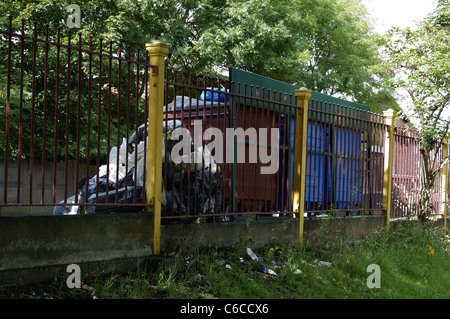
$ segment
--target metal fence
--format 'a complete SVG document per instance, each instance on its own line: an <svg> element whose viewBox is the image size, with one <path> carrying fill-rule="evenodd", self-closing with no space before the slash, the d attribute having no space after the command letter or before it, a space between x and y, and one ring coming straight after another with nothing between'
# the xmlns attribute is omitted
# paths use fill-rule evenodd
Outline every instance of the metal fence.
<svg viewBox="0 0 450 319"><path fill-rule="evenodd" d="M21 31L13 32L11 16L8 30L0 32L2 51L2 92L0 158L3 162L2 193L1 207L28 206L58 206L59 213L81 213L80 202L88 212L99 212L116 209L119 204L129 209L135 206L142 210L142 187L145 183L145 152L129 152L130 148L138 145L130 140L146 117L148 73L152 67L145 52L133 51L129 47L72 33L70 29L64 37L58 28L56 36L50 36L48 25L44 30L46 38L39 38L37 22L31 28L22 20ZM22 174L26 168L27 175Z"/></svg>
<svg viewBox="0 0 450 319"><path fill-rule="evenodd" d="M2 50L0 54L0 159L2 166L0 211L2 215L10 209L21 210L25 207L42 208L46 213L69 214L141 211L148 206L145 199L149 92L150 71L160 72L151 64L145 50L133 50L123 45L68 32L64 37L59 30L51 37L48 26L43 30L45 37L39 39L37 23L29 29L23 20L19 32L14 32L10 16L8 31L0 31ZM198 75L165 70L163 117L162 219L194 218L212 221L231 220L239 216L290 216L294 215L293 190L297 104L295 96L267 87ZM383 181L386 129L385 116L312 97L309 101L307 135L305 212L310 215L349 216L383 212ZM417 216L417 193L421 164L416 138L397 129L394 142L393 217ZM438 212L442 201L440 180L436 183L433 201ZM273 165L277 166L273 172L265 172Z"/></svg>
<svg viewBox="0 0 450 319"><path fill-rule="evenodd" d="M181 216L204 217L208 209L210 214L227 216L240 215L290 215L294 212L292 195L296 121L295 112L295 96L285 94L249 84L232 82L191 74L167 71L166 78L166 102L164 115L166 137L170 138L168 131L174 128L173 119L180 121L176 126L185 125L193 138L192 154L186 154L191 160L198 157L211 141L212 137L204 133L213 128L218 128L225 145L226 129L240 129L249 133L242 141L234 141L233 153L243 152L245 160L242 164L235 159L230 163L217 163L206 160L197 164L189 163L174 170L167 152L167 145L172 145L172 141L166 139L165 159L163 173L164 187L168 201L161 218L177 218ZM382 209L383 169L383 152L385 128L383 115L312 98L309 104L306 169L306 212L310 214L355 215L380 213ZM260 174L263 164L257 155L264 146L258 141L257 132L262 128L276 130L278 144L277 169L274 174ZM205 181L206 176L213 179L214 187L206 186L209 195L202 191L210 180ZM224 147L218 151L226 158L230 150ZM252 141L249 130L255 128L256 134ZM243 142L243 148L238 147L238 142ZM195 128L199 129L196 137Z"/></svg>
<svg viewBox="0 0 450 319"><path fill-rule="evenodd" d="M420 151L419 136L417 132L413 131L409 131L404 128L395 127L394 146L393 185L392 201L393 207L391 217L413 217L418 216L420 207L419 206L421 180L423 160ZM437 174L432 192L432 203L434 208L433 215L437 215L441 213L442 199L442 184L441 175ZM433 165L436 169L442 162L442 148L439 148L430 154L431 161L430 165Z"/></svg>
<svg viewBox="0 0 450 319"><path fill-rule="evenodd" d="M311 213L331 213L335 215L355 215L380 213L382 209L383 171L383 154L385 127L383 116L367 111L324 101L311 99L309 110L308 145L306 188L307 211Z"/></svg>
<svg viewBox="0 0 450 319"><path fill-rule="evenodd" d="M291 171L293 159L289 154L293 153L292 135L283 133L295 128L295 122L291 121L296 107L294 97L257 86L231 82L227 79L214 78L193 74L187 74L168 70L166 76L166 103L164 111L165 153L163 169L163 178L166 202L161 218L196 217L217 217L228 220L237 215L270 215L275 213L292 214L292 203L291 192L292 176L283 173ZM192 145L187 154L179 154L188 157L189 161L183 165L174 164L170 154L175 143L172 139L171 130L181 126L187 129L192 139ZM273 156L274 164L282 168L270 174L263 174L262 169L269 164L260 154Z"/></svg>

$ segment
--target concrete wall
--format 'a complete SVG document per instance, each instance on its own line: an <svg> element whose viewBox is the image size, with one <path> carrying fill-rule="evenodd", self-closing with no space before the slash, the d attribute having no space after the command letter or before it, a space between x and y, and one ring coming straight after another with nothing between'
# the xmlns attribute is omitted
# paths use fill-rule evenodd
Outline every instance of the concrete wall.
<svg viewBox="0 0 450 319"><path fill-rule="evenodd" d="M169 253L173 252L182 253L187 253L200 247L214 247L231 246L235 245L240 241L247 242L255 247L271 243L281 242L290 243L298 243L299 235L299 223L298 219L288 218L266 218L262 217L258 220L254 220L254 216L246 220L242 220L228 223L173 225L162 225L161 249L162 253ZM305 219L304 230L304 237L305 243L315 240L320 236L336 236L357 237L371 232L385 225L385 216L369 216L367 217L337 218L327 219Z"/></svg>
<svg viewBox="0 0 450 319"><path fill-rule="evenodd" d="M134 267L138 266L135 261L140 257L153 255L153 214L133 214L102 215L50 216L0 217L0 284L22 284L39 280L47 280L66 271L66 267L71 264L92 264L107 263L112 264L116 261L131 260Z"/></svg>

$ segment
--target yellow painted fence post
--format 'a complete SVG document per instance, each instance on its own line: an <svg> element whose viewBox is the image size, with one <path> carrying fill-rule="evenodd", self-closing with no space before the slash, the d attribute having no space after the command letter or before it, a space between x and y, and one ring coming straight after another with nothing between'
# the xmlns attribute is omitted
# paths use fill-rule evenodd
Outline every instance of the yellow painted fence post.
<svg viewBox="0 0 450 319"><path fill-rule="evenodd" d="M448 199L448 191L449 193L448 184L448 161L444 166L442 170L441 176L442 180L442 202L441 215L444 219L444 234L448 233L447 232L447 221ZM450 133L448 133L446 138L443 140L442 145L443 155L443 159L446 159L449 155L449 143Z"/></svg>
<svg viewBox="0 0 450 319"><path fill-rule="evenodd" d="M383 112L385 119L386 129L384 149L384 166L383 189L383 212L386 216L387 231L389 231L390 219L391 214L392 182L393 167L394 137L394 125L397 112L391 109Z"/></svg>
<svg viewBox="0 0 450 319"><path fill-rule="evenodd" d="M149 204L147 211L153 211L154 215L154 247L153 252L156 256L160 254L161 216L162 171L163 130L164 85L165 63L165 58L168 54L170 47L158 41L153 43L146 44L146 49L150 59L149 63L153 66L150 70L149 82L148 113L147 169L146 184L146 203Z"/></svg>
<svg viewBox="0 0 450 319"><path fill-rule="evenodd" d="M311 95L311 91L304 88L295 91L298 109L296 111L295 149L294 160L293 192L293 203L294 217L299 218L299 240L301 246L303 243L304 216L305 204L306 171L307 140L308 120L308 105Z"/></svg>

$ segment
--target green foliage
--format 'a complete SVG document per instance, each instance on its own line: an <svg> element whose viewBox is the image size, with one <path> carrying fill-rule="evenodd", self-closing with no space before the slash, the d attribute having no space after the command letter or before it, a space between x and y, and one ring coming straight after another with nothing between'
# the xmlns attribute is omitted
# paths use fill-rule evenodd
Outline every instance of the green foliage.
<svg viewBox="0 0 450 319"><path fill-rule="evenodd" d="M308 0L286 1L254 0L256 1L227 1L217 17L213 16L211 24L192 45L192 52L198 54L200 63L195 67L204 72L211 72L212 66L219 70L232 66L290 83L294 83L322 93L339 95L349 97L361 103L373 104L374 95L380 88L379 77L384 75L374 68L382 61L378 58L377 43L371 33L371 26L364 7L355 0Z"/></svg>
<svg viewBox="0 0 450 319"><path fill-rule="evenodd" d="M214 66L218 68L226 68L232 66L274 78L291 81L298 76L297 70L303 66L304 62L299 58L296 43L296 36L295 27L298 22L292 1L255 0L251 1L227 1L220 13L219 17L211 19L213 25L204 31L194 45L194 49L204 62L200 67L204 69Z"/></svg>
<svg viewBox="0 0 450 319"><path fill-rule="evenodd" d="M432 12L428 18L431 24L442 27L450 27L450 1L448 0L438 0L437 2L436 9Z"/></svg>
<svg viewBox="0 0 450 319"><path fill-rule="evenodd" d="M306 0L297 2L299 20L297 38L306 42L298 44L308 52L309 57L306 68L299 71L299 79L307 87L320 92L332 95L339 94L351 97L357 101L363 103L369 102L378 85L373 67L379 63L376 44L371 35L371 26L365 8L356 1L330 1Z"/></svg>
<svg viewBox="0 0 450 319"><path fill-rule="evenodd" d="M418 132L418 141L421 147L421 154L423 162L422 167L419 206L421 211L419 218L426 218L430 213L433 206L431 202L431 193L437 176L446 160L438 160L437 151L449 131L450 121L450 30L434 24L434 19L428 19L418 23L416 28L408 28L404 29L394 28L389 31L383 48L384 54L388 57L385 68L390 70L391 76L387 78L387 83L390 87L406 92L408 99L403 111L411 122L412 128Z"/></svg>
<svg viewBox="0 0 450 319"><path fill-rule="evenodd" d="M118 43L123 43L121 55L128 55L128 47L134 60L139 48L141 61L145 58L144 48L146 43L159 40L171 46L166 66L180 71L217 75L232 66L325 93L342 95L362 103L379 107L379 79L383 74L373 67L378 64L377 44L371 35L370 22L364 7L355 0L252 0L248 1L228 0L145 0L73 1L65 0L19 1L5 0L0 3L0 9L4 14L0 19L0 29L8 30L9 14L13 17L12 25L14 32L20 32L22 19L26 19L25 35L34 37L33 21L37 21L37 38L45 39L48 24L48 39L56 43L59 30L60 44L78 46L80 41L83 49L100 50L100 40L103 53L118 54ZM34 144L36 155L45 143L46 158L53 158L52 147L57 144L68 145L68 154L61 147L57 158L76 157L77 123L81 125L83 143L79 156L86 159L89 152L95 153L96 136L105 144L108 127L113 130L110 144L120 144L115 130L125 137L127 132L121 122L129 113L133 124L135 111L126 111L126 97L135 93L134 80L128 88L127 80L128 72L123 65L121 84L117 77L119 66L115 59L110 66L106 58L100 63L98 56L92 56L92 70L88 68L89 55L83 52L80 64L78 52L73 51L69 54L62 48L59 66L60 77L56 79L57 65L57 47L51 46L48 57L44 53L44 44L37 43L35 75L32 69L33 41L24 42L25 53L23 81L23 92L19 90L21 80L20 65L21 61L20 50L21 43L13 40L10 119L15 131L11 132L8 156L18 157L19 142L23 145L20 156L30 156L30 143ZM6 106L8 43L2 40L0 58L0 99L0 129L3 136L6 126ZM69 29L67 7L74 3L81 7L81 29ZM120 102L119 123L104 123L109 111L116 114ZM20 107L22 107L23 125L20 139L15 128L20 118ZM91 110L92 122L88 120L88 103L98 111ZM110 98L109 89L116 91L120 88L122 93L120 97L113 93ZM44 137L46 132L53 132L58 124L58 134ZM101 157L106 158L107 147L100 147ZM45 64L48 60L48 82L45 82ZM90 70L92 74L92 91L89 95ZM79 118L77 112L78 102L83 107ZM133 80L137 71L132 67L130 75ZM138 119L142 119L144 108L140 107ZM36 115L36 123L31 123L33 109ZM114 78L110 81L107 73L110 68ZM98 77L101 64L103 71L102 79ZM79 88L76 81L80 75L82 84ZM56 84L59 83L59 93L56 99ZM67 59L70 55L71 67L69 71ZM107 109L109 98L113 109ZM96 132L90 138L86 131ZM72 94L67 102L68 88ZM6 147L3 137L0 146ZM143 93L143 85L136 95ZM66 133L67 118L70 127ZM100 84L107 88L99 91ZM81 76L77 71L81 64ZM100 125L94 124L100 117ZM44 95L45 84L48 91ZM33 99L33 80L35 87Z"/></svg>
<svg viewBox="0 0 450 319"><path fill-rule="evenodd" d="M294 1L264 0L239 1L235 0L186 0L182 1L166 0L128 1L119 0L115 1L84 1L79 3L82 15L82 27L79 31L109 40L124 42L134 48L143 48L146 42L160 40L171 46L168 62L169 67L180 69L184 71L211 74L218 70L232 66L292 83L296 82L323 93L343 93L361 101L369 96L369 90L375 83L371 73L377 58L376 47L370 36L370 22L364 7L355 0L298 0ZM65 9L71 2L67 1L46 0L29 2L19 1L14 6L6 1L3 5L6 12L14 15L16 24L23 15L42 24L50 22L50 34L55 34L57 26L64 27L67 16Z"/></svg>
<svg viewBox="0 0 450 319"><path fill-rule="evenodd" d="M387 40L384 47L384 51L389 58L386 67L390 69L392 73L388 83L392 87L406 91L410 101L405 110L415 127L421 134L423 148L428 152L434 149L435 145L440 142L447 132L450 125L450 120L448 116L450 109L450 47L448 43L450 39L450 31L433 25L423 20L415 29L407 28L403 30L396 28L389 31Z"/></svg>

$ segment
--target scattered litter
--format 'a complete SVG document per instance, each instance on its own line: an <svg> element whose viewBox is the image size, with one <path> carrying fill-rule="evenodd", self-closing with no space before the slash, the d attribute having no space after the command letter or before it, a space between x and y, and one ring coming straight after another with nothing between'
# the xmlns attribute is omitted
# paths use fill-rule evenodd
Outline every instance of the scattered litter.
<svg viewBox="0 0 450 319"><path fill-rule="evenodd" d="M80 288L85 290L92 291L94 290L94 288L82 282Z"/></svg>
<svg viewBox="0 0 450 319"><path fill-rule="evenodd" d="M260 266L263 272L269 274L276 276L277 276L277 274L274 269L278 267L274 261L270 262L266 261L264 258L260 257L257 256L251 249L247 247L247 253L251 259L257 262Z"/></svg>
<svg viewBox="0 0 450 319"><path fill-rule="evenodd" d="M179 254L175 252L172 252L167 255L170 257L181 258L183 257Z"/></svg>
<svg viewBox="0 0 450 319"><path fill-rule="evenodd" d="M247 247L247 249L246 247L247 253L250 257L252 259L256 261L258 261L258 258L256 254L251 250L252 249Z"/></svg>
<svg viewBox="0 0 450 319"><path fill-rule="evenodd" d="M217 259L216 262L220 265L221 265L225 264L225 260L223 259Z"/></svg>
<svg viewBox="0 0 450 319"><path fill-rule="evenodd" d="M277 276L277 273L273 270L264 265L261 265L261 267L264 273L266 273L272 275Z"/></svg>
<svg viewBox="0 0 450 319"><path fill-rule="evenodd" d="M203 280L204 279L204 275L203 275L199 273L194 277L201 280Z"/></svg>
<svg viewBox="0 0 450 319"><path fill-rule="evenodd" d="M319 265L320 266L330 266L333 265L329 262L324 261L320 261L317 259L315 259L314 262L315 263Z"/></svg>
<svg viewBox="0 0 450 319"><path fill-rule="evenodd" d="M216 259L216 263L218 263L220 265L225 265L225 268L229 269L233 269L230 267L232 266L228 264L224 264L227 262L223 259Z"/></svg>
<svg viewBox="0 0 450 319"><path fill-rule="evenodd" d="M190 259L191 258L188 257L184 258L184 262L186 267L189 267L190 265Z"/></svg>

